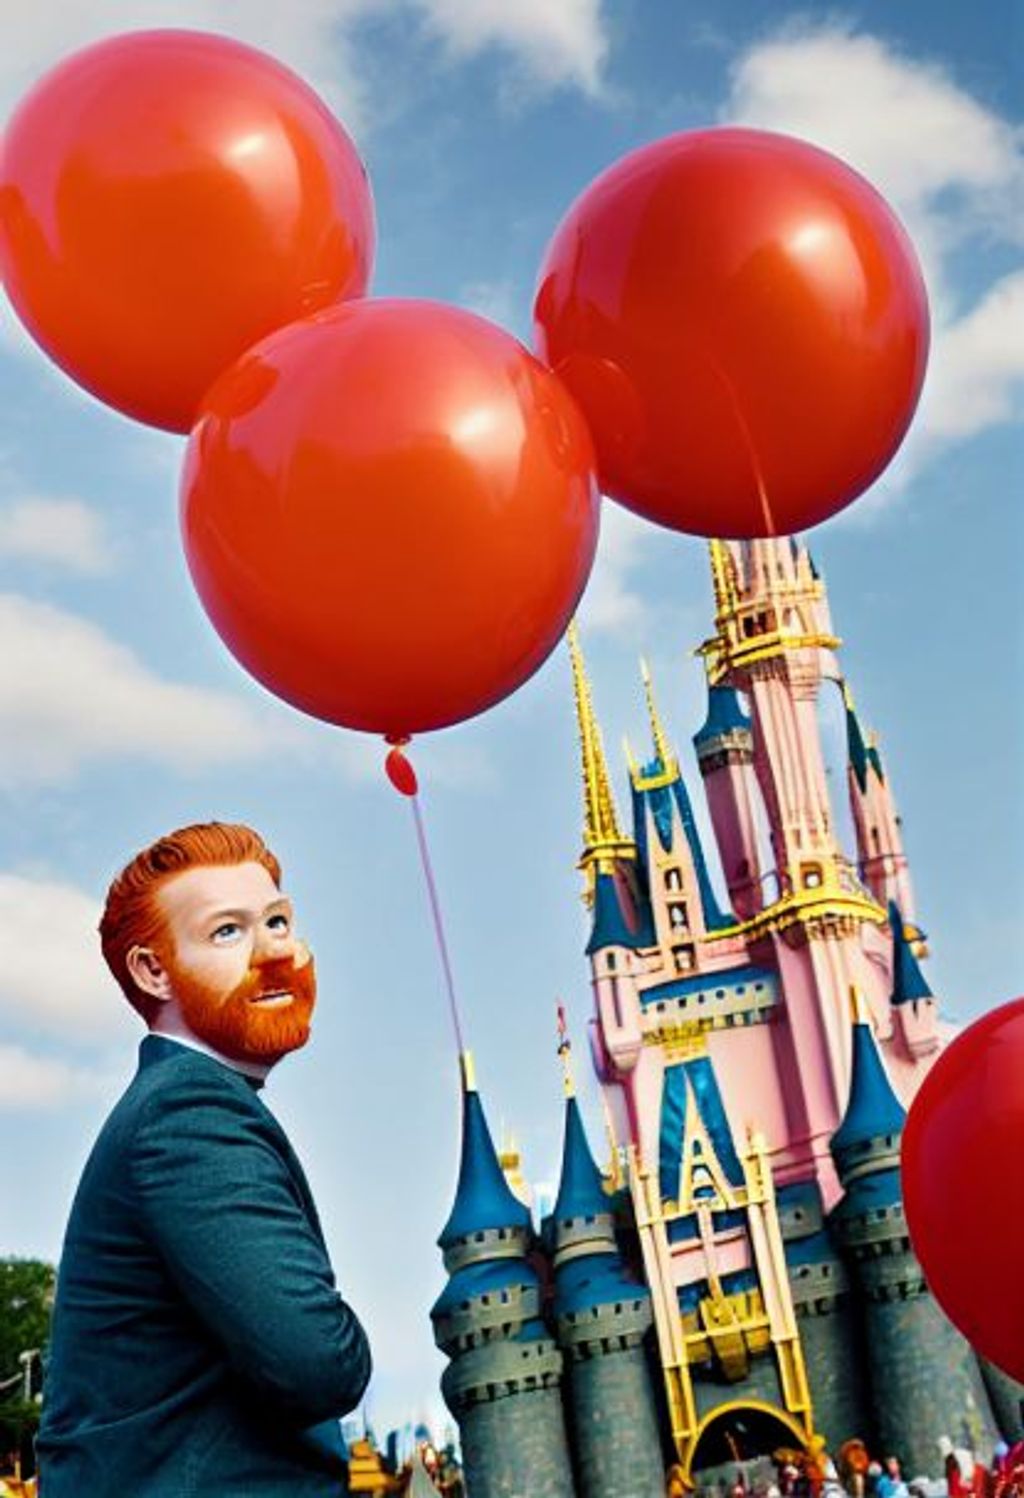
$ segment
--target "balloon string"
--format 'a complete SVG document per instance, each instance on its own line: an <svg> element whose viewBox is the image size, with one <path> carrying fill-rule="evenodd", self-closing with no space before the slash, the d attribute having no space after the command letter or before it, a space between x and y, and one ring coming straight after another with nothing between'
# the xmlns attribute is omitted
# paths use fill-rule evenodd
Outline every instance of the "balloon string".
<svg viewBox="0 0 1024 1498"><path fill-rule="evenodd" d="M429 898L437 944L444 974L453 1028L459 1057L463 1056L465 1048L452 968L436 882L418 794L410 797L420 857Z"/></svg>
<svg viewBox="0 0 1024 1498"><path fill-rule="evenodd" d="M755 446L740 405L734 385L725 370L714 360L709 360L710 367L719 378L724 386L729 397L737 424L752 470L767 536L774 539L777 533Z"/></svg>

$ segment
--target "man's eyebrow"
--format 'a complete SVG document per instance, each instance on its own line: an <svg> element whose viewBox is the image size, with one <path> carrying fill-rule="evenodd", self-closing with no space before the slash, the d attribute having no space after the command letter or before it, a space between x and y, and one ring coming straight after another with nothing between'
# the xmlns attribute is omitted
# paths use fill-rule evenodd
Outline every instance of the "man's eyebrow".
<svg viewBox="0 0 1024 1498"><path fill-rule="evenodd" d="M249 918L256 914L263 916L279 910L291 911L291 901L287 896L281 895L267 904L258 914L249 907L221 908L215 907L203 913L200 917L201 922L205 924L210 921L224 921L229 919L242 920Z"/></svg>

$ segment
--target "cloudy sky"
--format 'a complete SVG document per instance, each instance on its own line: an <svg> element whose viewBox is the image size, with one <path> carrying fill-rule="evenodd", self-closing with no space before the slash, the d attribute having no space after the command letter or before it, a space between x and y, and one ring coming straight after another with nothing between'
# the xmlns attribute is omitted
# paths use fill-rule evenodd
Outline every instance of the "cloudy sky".
<svg viewBox="0 0 1024 1498"><path fill-rule="evenodd" d="M936 325L929 381L913 432L892 469L852 511L812 535L862 716L877 730L904 819L922 920L932 935L931 980L952 1018L965 1019L1020 992L1024 870L1024 648L1019 599L1024 546L1020 420L1024 382L1024 162L1012 0L972 7L941 0L797 10L745 0L295 0L286 10L275 0L38 0L29 8L0 0L8 24L0 68L3 113L32 79L75 45L119 30L164 23L223 31L269 49L314 82L356 136L375 186L380 240L374 291L441 298L479 311L527 338L533 281L546 241L575 194L622 153L670 131L731 121L793 132L845 156L888 196L910 229L925 267ZM108 878L134 850L174 825L210 817L252 821L277 848L319 966L322 999L312 1046L282 1067L267 1095L306 1160L344 1289L365 1317L377 1354L368 1412L380 1428L439 1408L428 1309L443 1280L434 1239L449 1209L457 1149L457 1078L408 809L382 782L379 746L299 718L250 683L219 644L195 602L180 553L175 501L182 442L129 423L78 392L25 338L5 306L0 323L0 1102L5 1139L0 1250L57 1258L69 1197L95 1130L134 1066L136 1022L103 972L92 933ZM491 1121L516 1131L532 1181L551 1181L562 1122L553 1031L558 996L581 1037L589 1005L578 888L579 788L568 667L560 651L524 690L482 719L423 742L417 752L458 981ZM710 630L710 590L703 544L651 528L607 504L600 555L581 619L607 744L644 740L638 655L651 661L667 721L698 786L688 739L703 719L702 675L690 652Z"/></svg>

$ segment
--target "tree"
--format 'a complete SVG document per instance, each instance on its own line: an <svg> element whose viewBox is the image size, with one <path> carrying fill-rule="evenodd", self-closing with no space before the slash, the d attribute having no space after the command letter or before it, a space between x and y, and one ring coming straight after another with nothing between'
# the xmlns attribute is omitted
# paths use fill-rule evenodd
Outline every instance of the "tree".
<svg viewBox="0 0 1024 1498"><path fill-rule="evenodd" d="M32 1437L38 1425L39 1407L35 1397L40 1388L41 1368L39 1355L47 1344L56 1273L52 1265L40 1260L3 1257L0 1261L0 1463L7 1451L20 1451L25 1475L33 1469L31 1451ZM27 1391L25 1380L26 1365L30 1376ZM36 1354L31 1359L22 1360L25 1353Z"/></svg>
<svg viewBox="0 0 1024 1498"><path fill-rule="evenodd" d="M33 1259L3 1258L0 1262L0 1386L22 1370L20 1355L27 1350L42 1350L48 1339L50 1318L56 1275L53 1266L43 1261Z"/></svg>

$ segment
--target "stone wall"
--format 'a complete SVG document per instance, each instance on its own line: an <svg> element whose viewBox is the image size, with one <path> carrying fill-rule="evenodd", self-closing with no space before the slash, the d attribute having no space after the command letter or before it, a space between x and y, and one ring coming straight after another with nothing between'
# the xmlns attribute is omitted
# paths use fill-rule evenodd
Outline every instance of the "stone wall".
<svg viewBox="0 0 1024 1498"><path fill-rule="evenodd" d="M571 1441L576 1461L579 1491L584 1498L664 1498L665 1474L651 1378L642 1344L573 1360L567 1364L563 1385L568 1404Z"/></svg>
<svg viewBox="0 0 1024 1498"><path fill-rule="evenodd" d="M880 1453L900 1456L905 1476L941 1473L938 1439L947 1434L955 1446L968 1446L987 1462L998 1435L980 1368L968 1344L947 1319L926 1290L904 1298L868 1299L865 1306L865 1331Z"/></svg>
<svg viewBox="0 0 1024 1498"><path fill-rule="evenodd" d="M568 1460L561 1396L557 1387L523 1392L474 1405L460 1413L460 1432L468 1498L574 1498L576 1491Z"/></svg>

